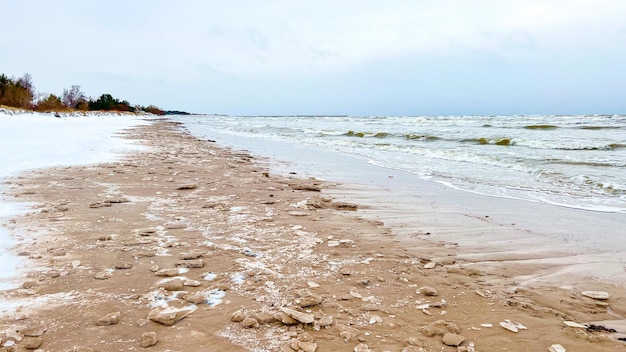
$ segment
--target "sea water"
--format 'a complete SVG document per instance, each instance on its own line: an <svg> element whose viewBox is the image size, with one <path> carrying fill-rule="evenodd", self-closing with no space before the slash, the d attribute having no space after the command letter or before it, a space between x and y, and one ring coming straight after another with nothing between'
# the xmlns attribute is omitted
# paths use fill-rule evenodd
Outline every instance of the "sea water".
<svg viewBox="0 0 626 352"><path fill-rule="evenodd" d="M620 213L626 212L626 115L584 115L579 116L545 115L519 116L377 116L362 117L342 116L238 116L203 115L174 118L188 125L192 133L202 137L219 139L223 143L237 148L246 147L242 140L256 140L255 146L262 146L274 156L296 156L300 149L307 158L315 157L314 151L331 151L365 161L381 168L398 170L463 191L496 197L538 202L586 210ZM349 173L348 166L339 166L335 173Z"/></svg>

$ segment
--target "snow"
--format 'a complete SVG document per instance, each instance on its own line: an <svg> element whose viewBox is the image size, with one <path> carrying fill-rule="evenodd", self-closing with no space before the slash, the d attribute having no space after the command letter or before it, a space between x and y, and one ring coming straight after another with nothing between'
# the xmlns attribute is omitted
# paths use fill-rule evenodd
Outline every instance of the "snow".
<svg viewBox="0 0 626 352"><path fill-rule="evenodd" d="M141 149L141 147L128 140L114 136L125 128L149 123L149 116L139 116L99 113L92 113L87 116L67 114L57 118L53 114L33 113L15 114L8 110L0 109L0 182L7 177L14 176L24 171L32 169L65 165L82 165L110 161L120 157L123 153ZM0 197L0 291L16 287L15 278L16 272L22 260L9 251L15 243L6 227L8 219L28 210L26 205L9 201ZM4 193L4 185L0 184L0 192Z"/></svg>

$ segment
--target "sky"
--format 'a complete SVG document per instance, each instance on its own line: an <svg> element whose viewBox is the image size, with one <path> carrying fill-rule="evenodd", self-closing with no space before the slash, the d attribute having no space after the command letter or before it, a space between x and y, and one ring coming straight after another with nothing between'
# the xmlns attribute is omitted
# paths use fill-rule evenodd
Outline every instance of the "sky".
<svg viewBox="0 0 626 352"><path fill-rule="evenodd" d="M138 105L153 104L168 110L237 115L343 114L354 115L470 115L553 114L626 114L626 0L384 0L301 1L277 0L138 0L76 1L0 0L0 73L16 77L31 73L37 92L58 94L76 84L91 98L106 93Z"/></svg>

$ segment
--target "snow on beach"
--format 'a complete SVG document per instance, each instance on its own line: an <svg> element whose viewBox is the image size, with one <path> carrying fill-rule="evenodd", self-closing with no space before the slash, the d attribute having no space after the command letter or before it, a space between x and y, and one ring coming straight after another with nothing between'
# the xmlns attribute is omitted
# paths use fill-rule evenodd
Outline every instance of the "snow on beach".
<svg viewBox="0 0 626 352"><path fill-rule="evenodd" d="M109 161L119 157L122 152L139 149L141 147L127 140L114 136L127 127L148 123L145 116L123 115L112 113L65 114L59 118L52 114L23 112L18 114L10 110L0 109L0 172L0 181L7 177L14 176L26 170L63 165L71 165L90 164ZM21 264L20 259L10 252L14 242L5 225L9 218L27 210L27 206L0 197L0 291L15 287L13 280L17 269ZM4 191L3 187L0 183L0 191Z"/></svg>

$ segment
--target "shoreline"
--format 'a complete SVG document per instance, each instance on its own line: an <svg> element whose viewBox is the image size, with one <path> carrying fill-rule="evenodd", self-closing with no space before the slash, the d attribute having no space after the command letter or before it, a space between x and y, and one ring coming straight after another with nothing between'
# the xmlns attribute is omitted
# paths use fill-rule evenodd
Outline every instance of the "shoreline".
<svg viewBox="0 0 626 352"><path fill-rule="evenodd" d="M560 286L560 282L577 282L582 278L592 282L599 279L626 289L626 247L622 240L626 219L622 213L600 212L546 203L492 196L457 189L433 180L425 180L420 176L405 171L377 166L363 159L311 146L228 135L207 129L189 129L196 137L214 139L220 144L271 158L269 165L271 171L286 175L295 170L300 177L312 177L344 185L337 195L360 204L367 204L369 209L364 214L386 223L397 233L408 235L430 233L429 238L441 242L454 242L465 248L471 247L480 253L492 253L491 257L484 256L483 260L490 264L497 260L505 261L517 251L517 259L508 263L518 266L524 253L529 259L551 259L550 263L540 263L542 273L535 275L531 272L519 280ZM481 262L480 256L472 256L470 262ZM178 122L187 122L182 117Z"/></svg>
<svg viewBox="0 0 626 352"><path fill-rule="evenodd" d="M624 335L565 326L564 319L583 323L614 320L626 315L625 289L594 283L594 290L604 288L611 293L608 301L584 297L579 289L513 286L506 282L495 284L506 271L469 267L459 255L459 245L403 234L394 234L381 222L359 216L366 202L349 205L340 198L341 188L327 182L276 175L247 152L236 151L193 137L172 122L156 121L150 125L130 128L125 135L150 147L120 161L88 166L60 167L28 172L9 181L10 192L17 199L38 203L36 209L12 222L8 229L22 241L15 250L30 261L29 272L20 289L3 293L3 297L26 303L1 319L6 331L14 330L23 340L0 334L3 343L41 342L42 350L67 350L80 345L95 351L135 349L154 334L158 339L152 350L273 350L364 351L454 351L443 343L459 334L461 349L474 342L477 351L502 350L546 350L554 344L591 351L612 351L622 343L611 340ZM165 302L177 320L170 327L151 318L163 312ZM498 326L509 318L529 328L515 333ZM40 336L27 336L23 331L46 325Z"/></svg>

